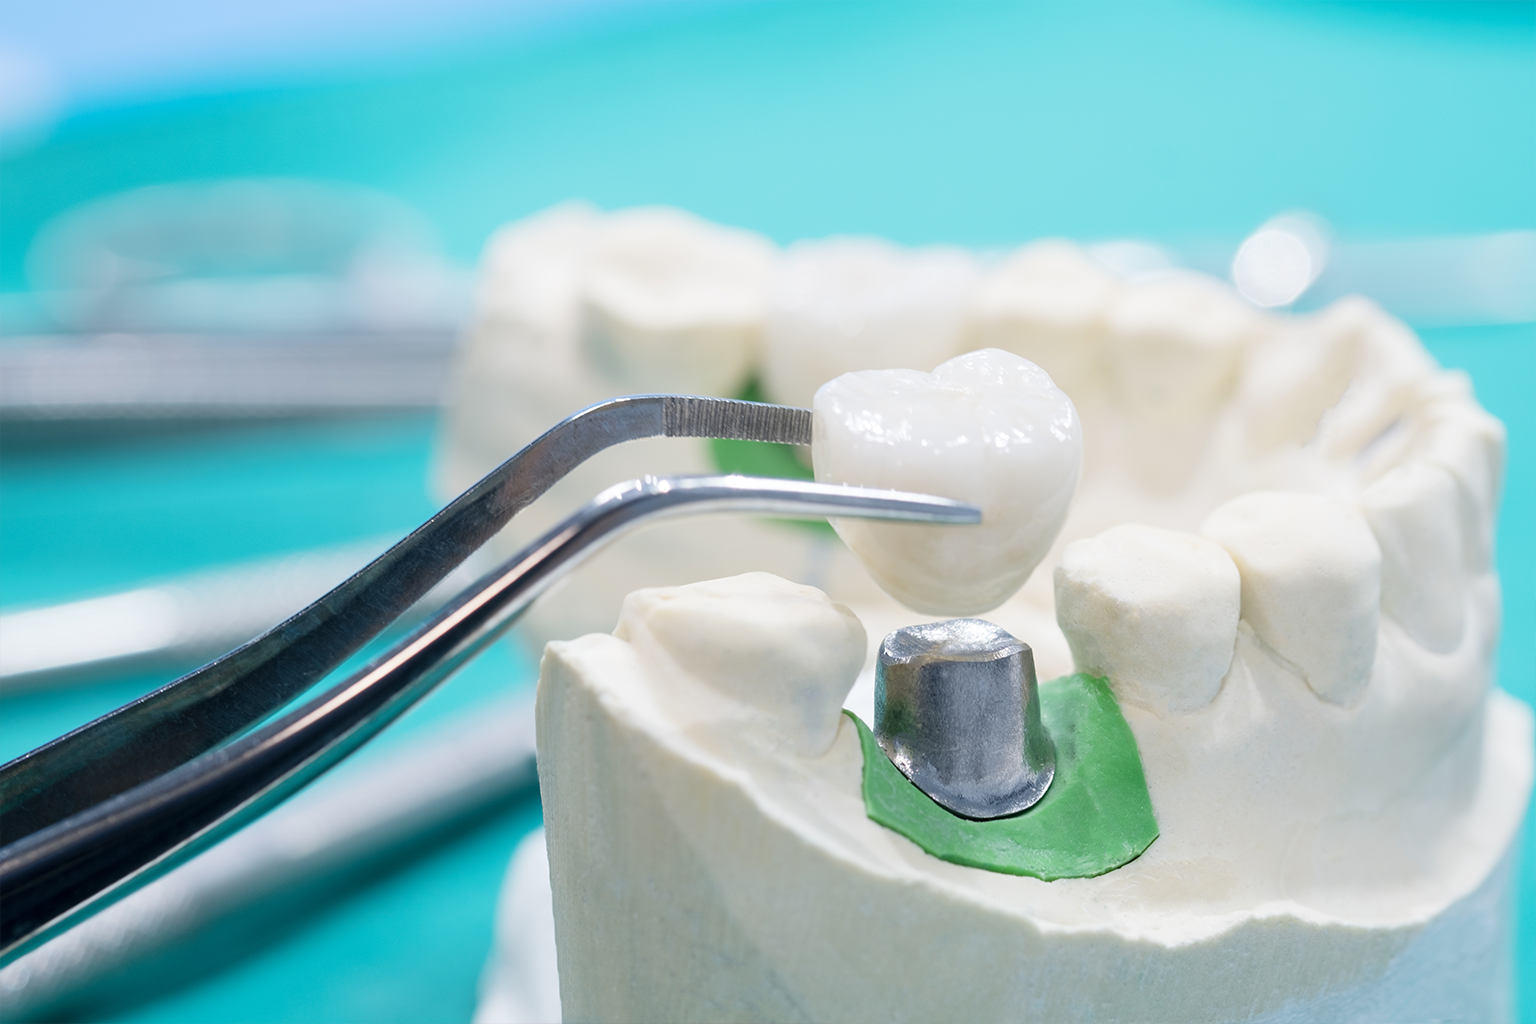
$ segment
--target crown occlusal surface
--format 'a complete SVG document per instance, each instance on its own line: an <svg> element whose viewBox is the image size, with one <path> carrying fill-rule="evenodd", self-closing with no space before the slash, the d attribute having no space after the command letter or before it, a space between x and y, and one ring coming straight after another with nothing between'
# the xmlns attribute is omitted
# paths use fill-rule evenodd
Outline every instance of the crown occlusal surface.
<svg viewBox="0 0 1536 1024"><path fill-rule="evenodd" d="M1044 557L1065 519L1080 473L1083 443L1075 406L1041 368L1014 354L988 348L951 359L928 374L910 369L848 373L823 385L816 395L813 458L818 481L929 493L978 504L984 513L980 526L934 527L842 521L833 525L882 588L909 607L934 615L972 615L996 607L1017 591Z"/></svg>

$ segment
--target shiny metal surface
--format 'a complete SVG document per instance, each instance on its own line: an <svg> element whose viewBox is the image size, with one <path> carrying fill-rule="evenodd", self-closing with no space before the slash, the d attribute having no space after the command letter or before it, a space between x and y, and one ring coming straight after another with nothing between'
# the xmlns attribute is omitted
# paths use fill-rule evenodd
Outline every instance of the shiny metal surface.
<svg viewBox="0 0 1536 1024"><path fill-rule="evenodd" d="M58 1012L60 1004L106 975L137 966L171 944L186 941L199 930L275 898L295 886L346 884L347 876L509 802L537 796L534 702L531 694L479 704L367 764L351 763L352 772L334 772L228 839L0 969L0 1021L75 1019L79 1013Z"/></svg>
<svg viewBox="0 0 1536 1024"><path fill-rule="evenodd" d="M9 695L87 685L121 671L186 671L258 637L343 582L391 546L396 536L213 568L100 597L0 613L0 700ZM420 599L392 628L417 624L484 574L495 562L482 551L464 562Z"/></svg>
<svg viewBox="0 0 1536 1024"><path fill-rule="evenodd" d="M874 730L881 747L899 770L940 805L963 817L985 820L1016 814L1032 806L1046 793L1054 774L1054 748L1041 722L1031 647L991 623L973 618L910 626L893 632L882 641L877 662Z"/></svg>
<svg viewBox="0 0 1536 1024"><path fill-rule="evenodd" d="M809 410L722 399L654 395L617 398L588 408L561 422L456 499L421 527L324 596L249 643L155 691L0 767L0 845L34 833L181 765L250 728L319 681L412 606L521 510L588 457L621 441L650 437L715 437L809 445L812 415Z"/></svg>
<svg viewBox="0 0 1536 1024"><path fill-rule="evenodd" d="M5 909L0 931L5 963L129 893L273 807L364 743L500 635L545 588L620 532L660 517L726 511L802 517L841 516L935 523L976 523L981 515L975 507L928 496L783 480L717 476L646 479L613 487L496 570L393 650L329 691L254 732L0 848L0 897ZM682 410L680 430L705 418Z"/></svg>

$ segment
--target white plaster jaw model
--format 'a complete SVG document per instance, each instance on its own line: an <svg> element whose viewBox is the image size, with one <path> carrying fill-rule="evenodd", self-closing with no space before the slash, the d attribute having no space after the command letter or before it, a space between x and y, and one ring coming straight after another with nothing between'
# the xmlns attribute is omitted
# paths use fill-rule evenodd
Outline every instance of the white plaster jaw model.
<svg viewBox="0 0 1536 1024"><path fill-rule="evenodd" d="M975 291L962 346L1019 352L1065 387L1082 419L1083 475L1059 536L1021 591L988 616L1032 644L1042 680L1077 668L1107 675L1138 743L1161 835L1137 861L1097 878L1043 882L940 862L864 815L857 736L835 710L845 699L869 720L868 672L854 685L868 641L921 618L879 592L835 550L827 591L862 619L813 590L759 574L634 595L615 633L550 645L540 683L539 740L564 1011L568 1019L1249 1020L1507 1018L1509 867L1533 777L1530 709L1489 687L1500 614L1491 543L1502 462L1503 428L1477 406L1463 377L1440 371L1408 330L1361 299L1295 318L1249 310L1216 281L1184 275L1133 283L1109 276L1064 243L1048 243L992 267ZM514 333L486 305L481 328L499 339L470 356L491 366ZM897 584L909 579L899 549L868 551ZM728 576L734 565L698 558L679 571ZM566 210L567 223L591 231L596 214ZM882 472L874 459L850 467L849 479ZM781 565L761 547L747 556L760 567ZM622 475L680 470L651 462ZM545 428L581 402L541 417Z"/></svg>
<svg viewBox="0 0 1536 1024"><path fill-rule="evenodd" d="M1141 858L1104 876L1048 883L940 862L867 818L860 792L862 755L852 723L836 713L863 656L856 620L819 592L762 573L632 596L615 633L550 644L541 675L537 723L563 1015L572 1020L1296 1020L1500 1019L1507 1015L1508 854L1531 783L1530 711L1505 696L1475 702L1462 736L1427 736L1425 708L1401 717L1382 705L1349 722L1292 676L1270 669L1258 647L1238 645L1235 669L1212 704L1196 713L1130 713L1163 834ZM1388 766L1369 763L1406 744Z"/></svg>

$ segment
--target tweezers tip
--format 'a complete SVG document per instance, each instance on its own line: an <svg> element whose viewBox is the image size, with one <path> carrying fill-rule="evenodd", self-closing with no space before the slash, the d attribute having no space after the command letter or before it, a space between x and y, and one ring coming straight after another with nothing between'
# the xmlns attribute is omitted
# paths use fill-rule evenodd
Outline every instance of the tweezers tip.
<svg viewBox="0 0 1536 1024"><path fill-rule="evenodd" d="M664 397L663 422L665 437L703 437L801 445L811 444L812 410L739 400L670 395Z"/></svg>

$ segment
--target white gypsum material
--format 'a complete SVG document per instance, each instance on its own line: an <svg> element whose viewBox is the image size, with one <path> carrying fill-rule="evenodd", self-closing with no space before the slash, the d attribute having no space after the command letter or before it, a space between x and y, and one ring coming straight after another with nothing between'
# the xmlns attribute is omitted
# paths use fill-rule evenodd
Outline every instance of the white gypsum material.
<svg viewBox="0 0 1536 1024"><path fill-rule="evenodd" d="M78 684L127 667L186 662L221 654L265 632L348 578L397 540L392 537L212 569L115 594L0 614L0 693ZM425 595L411 614L415 617L436 608L487 569L485 556L472 557Z"/></svg>
<svg viewBox="0 0 1536 1024"><path fill-rule="evenodd" d="M1102 877L1042 883L939 862L864 816L857 737L825 714L840 700L868 709L870 695L838 600L858 614L871 640L922 617L890 599L828 585L830 602L780 584L777 613L754 576L649 592L626 605L619 631L550 646L541 691L541 762L564 1007L572 1017L689 1019L728 1006L751 1018L1276 1019L1507 1016L1509 865L1532 781L1531 709L1492 687L1501 606L1492 548L1504 463L1504 428L1478 406L1466 375L1440 369L1408 327L1359 297L1301 317L1258 311L1214 279L1172 272L1079 289L1069 341L1093 347L1093 358L1042 343L1034 350L1046 372L1079 372L1071 400L1082 420L1083 477L1045 566L989 617L1036 648L1042 680L1074 669L1107 673L1137 742L1161 835L1139 859ZM993 345L1024 348L1047 315L1015 277L988 328ZM923 972L888 954L893 934L922 953ZM1052 275L1093 274L1082 262L1052 258ZM608 878L600 893L576 880Z"/></svg>
<svg viewBox="0 0 1536 1024"><path fill-rule="evenodd" d="M1210 706L1163 715L1127 704L1162 834L1141 858L1105 876L1048 883L940 862L865 816L859 737L836 706L849 692L863 645L838 606L819 593L760 573L633 595L617 632L549 646L539 691L540 762L563 1007L570 1019L1067 1020L1499 1019L1507 1013L1511 865L1533 773L1531 709L1502 693L1470 687L1470 728L1437 751L1426 716L1447 719L1443 691L1485 674L1479 638L1455 664L1402 666L1406 649L1390 644L1398 678L1376 677L1354 710L1341 712L1255 644L1239 638L1233 666ZM892 935L909 956L891 956Z"/></svg>
<svg viewBox="0 0 1536 1024"><path fill-rule="evenodd" d="M517 794L533 795L535 782L533 712L530 698L512 698L457 715L414 739L346 765L236 835L0 970L0 1014L10 1021L38 1013L105 972L122 967L228 913L305 880L326 875L385 852Z"/></svg>

